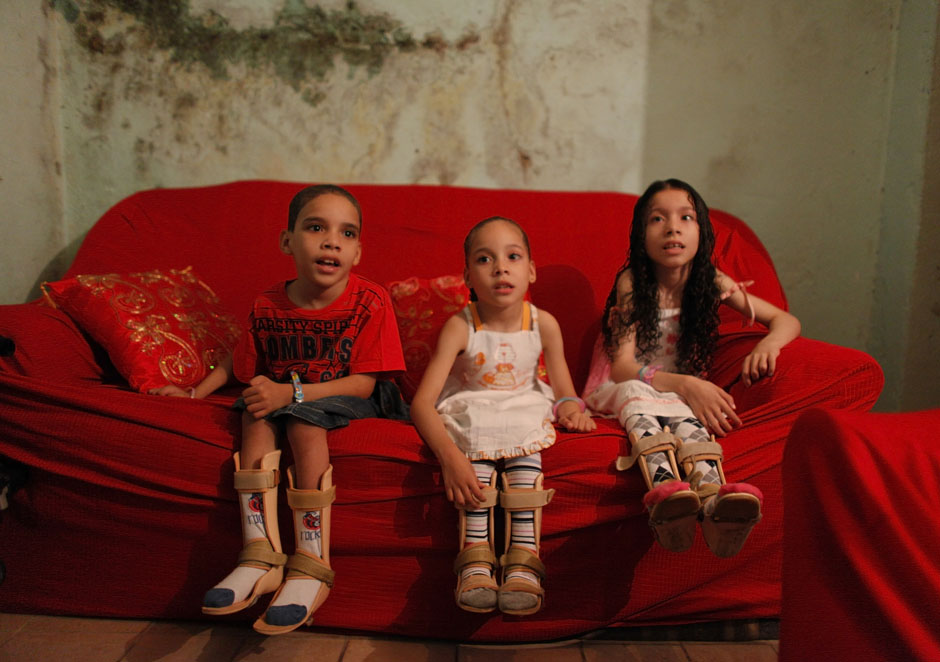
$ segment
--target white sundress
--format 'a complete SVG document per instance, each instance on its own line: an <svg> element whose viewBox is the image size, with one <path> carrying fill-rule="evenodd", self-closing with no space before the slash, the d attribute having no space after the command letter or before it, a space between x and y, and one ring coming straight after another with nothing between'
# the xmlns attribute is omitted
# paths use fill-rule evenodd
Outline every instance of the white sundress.
<svg viewBox="0 0 940 662"><path fill-rule="evenodd" d="M637 414L668 417L695 417L683 398L675 392L661 392L641 380L633 379L618 383L610 380L610 364L600 337L595 345L588 381L584 393L584 400L594 413L616 417L625 428L628 417ZM676 345L679 335L679 307L659 310L660 347L648 363L670 372L676 372Z"/></svg>
<svg viewBox="0 0 940 662"><path fill-rule="evenodd" d="M506 333L483 329L474 304L470 303L462 312L468 323L467 349L457 357L437 403L437 409L449 434L460 450L472 460L495 460L532 454L552 445L556 439L552 410L554 397L550 386L538 379L539 360L542 350L536 307L527 303L524 308L523 328L519 331Z"/></svg>

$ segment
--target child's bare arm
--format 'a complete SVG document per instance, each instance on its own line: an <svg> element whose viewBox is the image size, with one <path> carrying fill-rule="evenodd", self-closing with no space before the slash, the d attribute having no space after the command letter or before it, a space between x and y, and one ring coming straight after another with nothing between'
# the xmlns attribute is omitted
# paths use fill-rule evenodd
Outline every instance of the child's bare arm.
<svg viewBox="0 0 940 662"><path fill-rule="evenodd" d="M204 398L228 383L232 379L233 370L232 356L228 354L211 373L191 391L182 389L174 385L170 385L150 390L149 393L157 395L192 398Z"/></svg>
<svg viewBox="0 0 940 662"><path fill-rule="evenodd" d="M608 322L611 327L620 338L620 343L611 363L611 379L617 383L636 378L638 371L642 366L635 360L635 330L631 328L626 328L627 320L631 310L633 291L632 276L629 270L624 270L617 281L617 301L615 306L610 310Z"/></svg>
<svg viewBox="0 0 940 662"><path fill-rule="evenodd" d="M447 321L442 329L434 352L411 404L411 417L419 433L440 462L446 497L458 507L476 507L484 498L480 483L469 460L457 447L448 434L436 409L436 404L457 355L466 348L468 332L465 320L455 315Z"/></svg>
<svg viewBox="0 0 940 662"><path fill-rule="evenodd" d="M555 318L544 310L539 310L539 327L545 365L556 399L577 397L569 369L564 356L563 339L560 326ZM559 404L557 412L558 422L569 431L586 432L596 429L596 424L590 416L582 410L576 401L569 400Z"/></svg>
<svg viewBox="0 0 940 662"><path fill-rule="evenodd" d="M749 316L753 309L754 319L768 327L769 332L754 348L743 362L741 374L743 382L748 386L765 376L772 376L775 370L777 357L784 346L800 335L801 327L799 320L795 316L756 296L745 293L726 275L719 272L718 278L719 286L723 294L723 302L744 315Z"/></svg>
<svg viewBox="0 0 940 662"><path fill-rule="evenodd" d="M257 375L249 382L249 386L242 393L247 409L257 420L293 402L293 385L276 382L263 375ZM365 398L371 397L377 377L372 373L361 373L323 382L303 384L304 401L312 401L327 397L344 395Z"/></svg>

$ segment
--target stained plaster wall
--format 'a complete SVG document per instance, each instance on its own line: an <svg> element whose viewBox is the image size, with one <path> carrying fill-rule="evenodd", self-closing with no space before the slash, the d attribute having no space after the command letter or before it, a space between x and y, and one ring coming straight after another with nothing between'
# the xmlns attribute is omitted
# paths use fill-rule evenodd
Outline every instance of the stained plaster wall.
<svg viewBox="0 0 940 662"><path fill-rule="evenodd" d="M922 147L930 96L930 63L935 47L935 30L925 36L912 26L936 24L937 7L931 0L835 0L814 4L732 0L622 0L600 3L570 0L478 0L462 4L425 0L304 3L300 0L200 0L155 2L152 14L136 11L149 3L112 0L12 0L0 4L3 60L0 85L14 93L0 96L0 141L0 190L11 241L0 244L0 257L9 276L0 297L11 304L36 295L38 281L60 275L88 227L116 200L141 188L215 183L250 177L315 181L449 184L515 188L640 191L651 179L676 175L696 184L709 203L745 218L768 245L805 335L874 352L889 376L890 408L897 407L903 385L918 378L904 365L910 292L931 269L891 274L904 291L898 319L875 307L893 264L914 259L912 243L885 229L885 198L891 199L892 179L914 180L914 198L896 195L901 212L910 214L904 231L919 232L925 153L891 155L888 143L901 134L910 150ZM309 46L303 29L274 30L309 20L316 9L334 31L356 24L367 48ZM882 341L896 326L901 332L894 348ZM914 105L914 126L897 111ZM204 35L195 45L181 38L196 33Z"/></svg>

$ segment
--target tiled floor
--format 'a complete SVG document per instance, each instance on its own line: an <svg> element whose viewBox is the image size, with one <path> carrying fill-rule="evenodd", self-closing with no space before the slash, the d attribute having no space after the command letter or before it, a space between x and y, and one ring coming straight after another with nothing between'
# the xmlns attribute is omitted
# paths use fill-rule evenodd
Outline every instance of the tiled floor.
<svg viewBox="0 0 940 662"><path fill-rule="evenodd" d="M202 622L159 622L0 614L0 661L61 662L145 662L160 661L201 662L262 660L273 662L296 660L323 662L378 662L402 660L420 662L598 662L614 661L657 662L775 662L777 658L777 640L738 642L650 642L620 641L587 637L563 642L515 646L467 645L458 643L331 634L304 630L276 637L262 637L246 626L218 625Z"/></svg>

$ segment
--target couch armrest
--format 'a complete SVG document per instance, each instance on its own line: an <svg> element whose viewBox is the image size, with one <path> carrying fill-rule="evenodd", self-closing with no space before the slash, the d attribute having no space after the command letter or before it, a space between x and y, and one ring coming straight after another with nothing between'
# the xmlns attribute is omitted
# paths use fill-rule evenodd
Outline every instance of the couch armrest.
<svg viewBox="0 0 940 662"><path fill-rule="evenodd" d="M872 357L861 351L807 338L797 338L785 347L778 358L775 376L763 379L746 388L740 379L741 362L764 334L749 331L731 335L722 339L711 376L712 380L727 389L734 398L739 414L747 413L747 422L756 422L813 407L864 411L870 409L880 395L884 382L883 371Z"/></svg>
<svg viewBox="0 0 940 662"><path fill-rule="evenodd" d="M0 357L0 370L20 375L66 382L85 382L120 381L103 348L86 336L70 317L61 311L40 303L27 303L0 306L0 336L12 341L11 353Z"/></svg>
<svg viewBox="0 0 940 662"><path fill-rule="evenodd" d="M936 551L940 533L940 454L935 433L940 423L940 409L919 412L878 414L810 410L798 416L786 443L782 471L783 489L787 496L784 517L780 661L851 660L940 660L940 563Z"/></svg>

